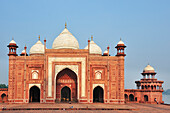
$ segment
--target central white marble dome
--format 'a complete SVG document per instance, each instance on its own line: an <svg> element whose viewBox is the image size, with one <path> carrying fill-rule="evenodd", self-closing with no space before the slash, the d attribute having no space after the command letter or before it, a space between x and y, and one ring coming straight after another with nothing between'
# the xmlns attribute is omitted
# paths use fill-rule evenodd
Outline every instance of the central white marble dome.
<svg viewBox="0 0 170 113"><path fill-rule="evenodd" d="M55 49L79 49L79 44L76 38L70 33L66 27L65 28L54 41L53 44L52 48Z"/></svg>

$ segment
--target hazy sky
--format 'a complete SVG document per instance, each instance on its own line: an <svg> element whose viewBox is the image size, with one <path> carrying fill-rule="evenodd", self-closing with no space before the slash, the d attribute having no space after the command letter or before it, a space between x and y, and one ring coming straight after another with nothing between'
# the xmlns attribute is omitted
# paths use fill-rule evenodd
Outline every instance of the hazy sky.
<svg viewBox="0 0 170 113"><path fill-rule="evenodd" d="M121 37L127 46L126 51L127 55L125 59L125 88L136 88L135 84L135 80L140 80L142 77L140 73L142 72L144 68L148 63L155 68L156 73L157 71L156 79L165 81L163 85L164 89L170 89L170 45L170 0L88 0L81 1L79 0L18 0L0 0L0 70L0 83L8 84L8 50L7 46L13 37L19 47L16 53L20 54L26 44L28 48L27 52L29 53L29 49L36 43L38 39L38 35L42 36L41 37L41 42L46 36L47 42L47 48L51 49L54 40L64 28L65 21L67 22L68 28L71 33L76 37L79 42L80 49L82 49L87 45L87 41L92 34L94 37L94 41L102 48L103 52L109 44L111 49L110 52L113 57L116 53L116 49L114 48Z"/></svg>

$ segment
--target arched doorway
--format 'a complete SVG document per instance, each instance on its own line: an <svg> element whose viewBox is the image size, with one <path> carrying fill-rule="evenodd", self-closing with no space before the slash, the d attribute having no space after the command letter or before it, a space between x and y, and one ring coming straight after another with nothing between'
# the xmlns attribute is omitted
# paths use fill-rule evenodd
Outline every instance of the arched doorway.
<svg viewBox="0 0 170 113"><path fill-rule="evenodd" d="M36 86L34 86L30 88L29 97L29 102L40 102L40 89Z"/></svg>
<svg viewBox="0 0 170 113"><path fill-rule="evenodd" d="M144 101L147 102L148 100L148 96L146 95L144 95Z"/></svg>
<svg viewBox="0 0 170 113"><path fill-rule="evenodd" d="M4 92L1 96L2 103L6 102L7 100L7 96Z"/></svg>
<svg viewBox="0 0 170 113"><path fill-rule="evenodd" d="M71 101L71 91L69 87L66 86L62 88L61 91L61 101L66 102Z"/></svg>
<svg viewBox="0 0 170 113"><path fill-rule="evenodd" d="M61 100L61 102L64 101L64 98L67 97L68 100L69 99L69 101L72 101L77 102L77 77L76 73L71 70L67 68L66 68L64 69L57 74L56 81L56 101L60 102ZM66 94L61 92L71 92L70 93L70 94L68 93L67 96L65 95ZM68 94L69 95L71 96L68 98Z"/></svg>
<svg viewBox="0 0 170 113"><path fill-rule="evenodd" d="M104 98L104 93L103 88L99 87L101 86L96 86L98 87L94 88L93 93L93 102L98 102L103 103L104 101L103 96Z"/></svg>
<svg viewBox="0 0 170 113"><path fill-rule="evenodd" d="M128 100L128 95L126 94L124 95L125 99L125 102L129 101Z"/></svg>
<svg viewBox="0 0 170 113"><path fill-rule="evenodd" d="M134 101L134 96L135 95L131 94L129 96L129 101Z"/></svg>

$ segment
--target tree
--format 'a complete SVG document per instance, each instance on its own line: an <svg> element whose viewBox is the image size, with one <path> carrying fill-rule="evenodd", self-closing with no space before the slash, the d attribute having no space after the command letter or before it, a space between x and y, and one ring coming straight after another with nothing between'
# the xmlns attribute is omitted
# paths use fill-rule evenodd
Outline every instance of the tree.
<svg viewBox="0 0 170 113"><path fill-rule="evenodd" d="M0 84L0 88L8 88L8 85L2 84Z"/></svg>

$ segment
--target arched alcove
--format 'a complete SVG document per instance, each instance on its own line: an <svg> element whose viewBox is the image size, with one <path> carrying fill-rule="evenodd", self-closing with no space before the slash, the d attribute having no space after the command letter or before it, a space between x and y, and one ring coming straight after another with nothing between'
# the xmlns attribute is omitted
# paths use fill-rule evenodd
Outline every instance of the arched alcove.
<svg viewBox="0 0 170 113"><path fill-rule="evenodd" d="M147 102L148 100L148 96L146 95L144 95L144 101Z"/></svg>
<svg viewBox="0 0 170 113"><path fill-rule="evenodd" d="M135 95L131 94L129 96L129 101L134 101L134 96Z"/></svg>
<svg viewBox="0 0 170 113"><path fill-rule="evenodd" d="M93 93L93 102L98 102L103 103L104 101L103 97L104 99L104 92L102 87L98 86L94 88Z"/></svg>
<svg viewBox="0 0 170 113"><path fill-rule="evenodd" d="M62 88L61 91L61 100L62 102L66 102L71 101L71 91L69 87L66 86Z"/></svg>
<svg viewBox="0 0 170 113"><path fill-rule="evenodd" d="M125 102L129 101L128 100L128 95L126 94L124 94Z"/></svg>
<svg viewBox="0 0 170 113"><path fill-rule="evenodd" d="M33 86L30 88L29 95L29 102L40 102L40 90L37 86Z"/></svg>

